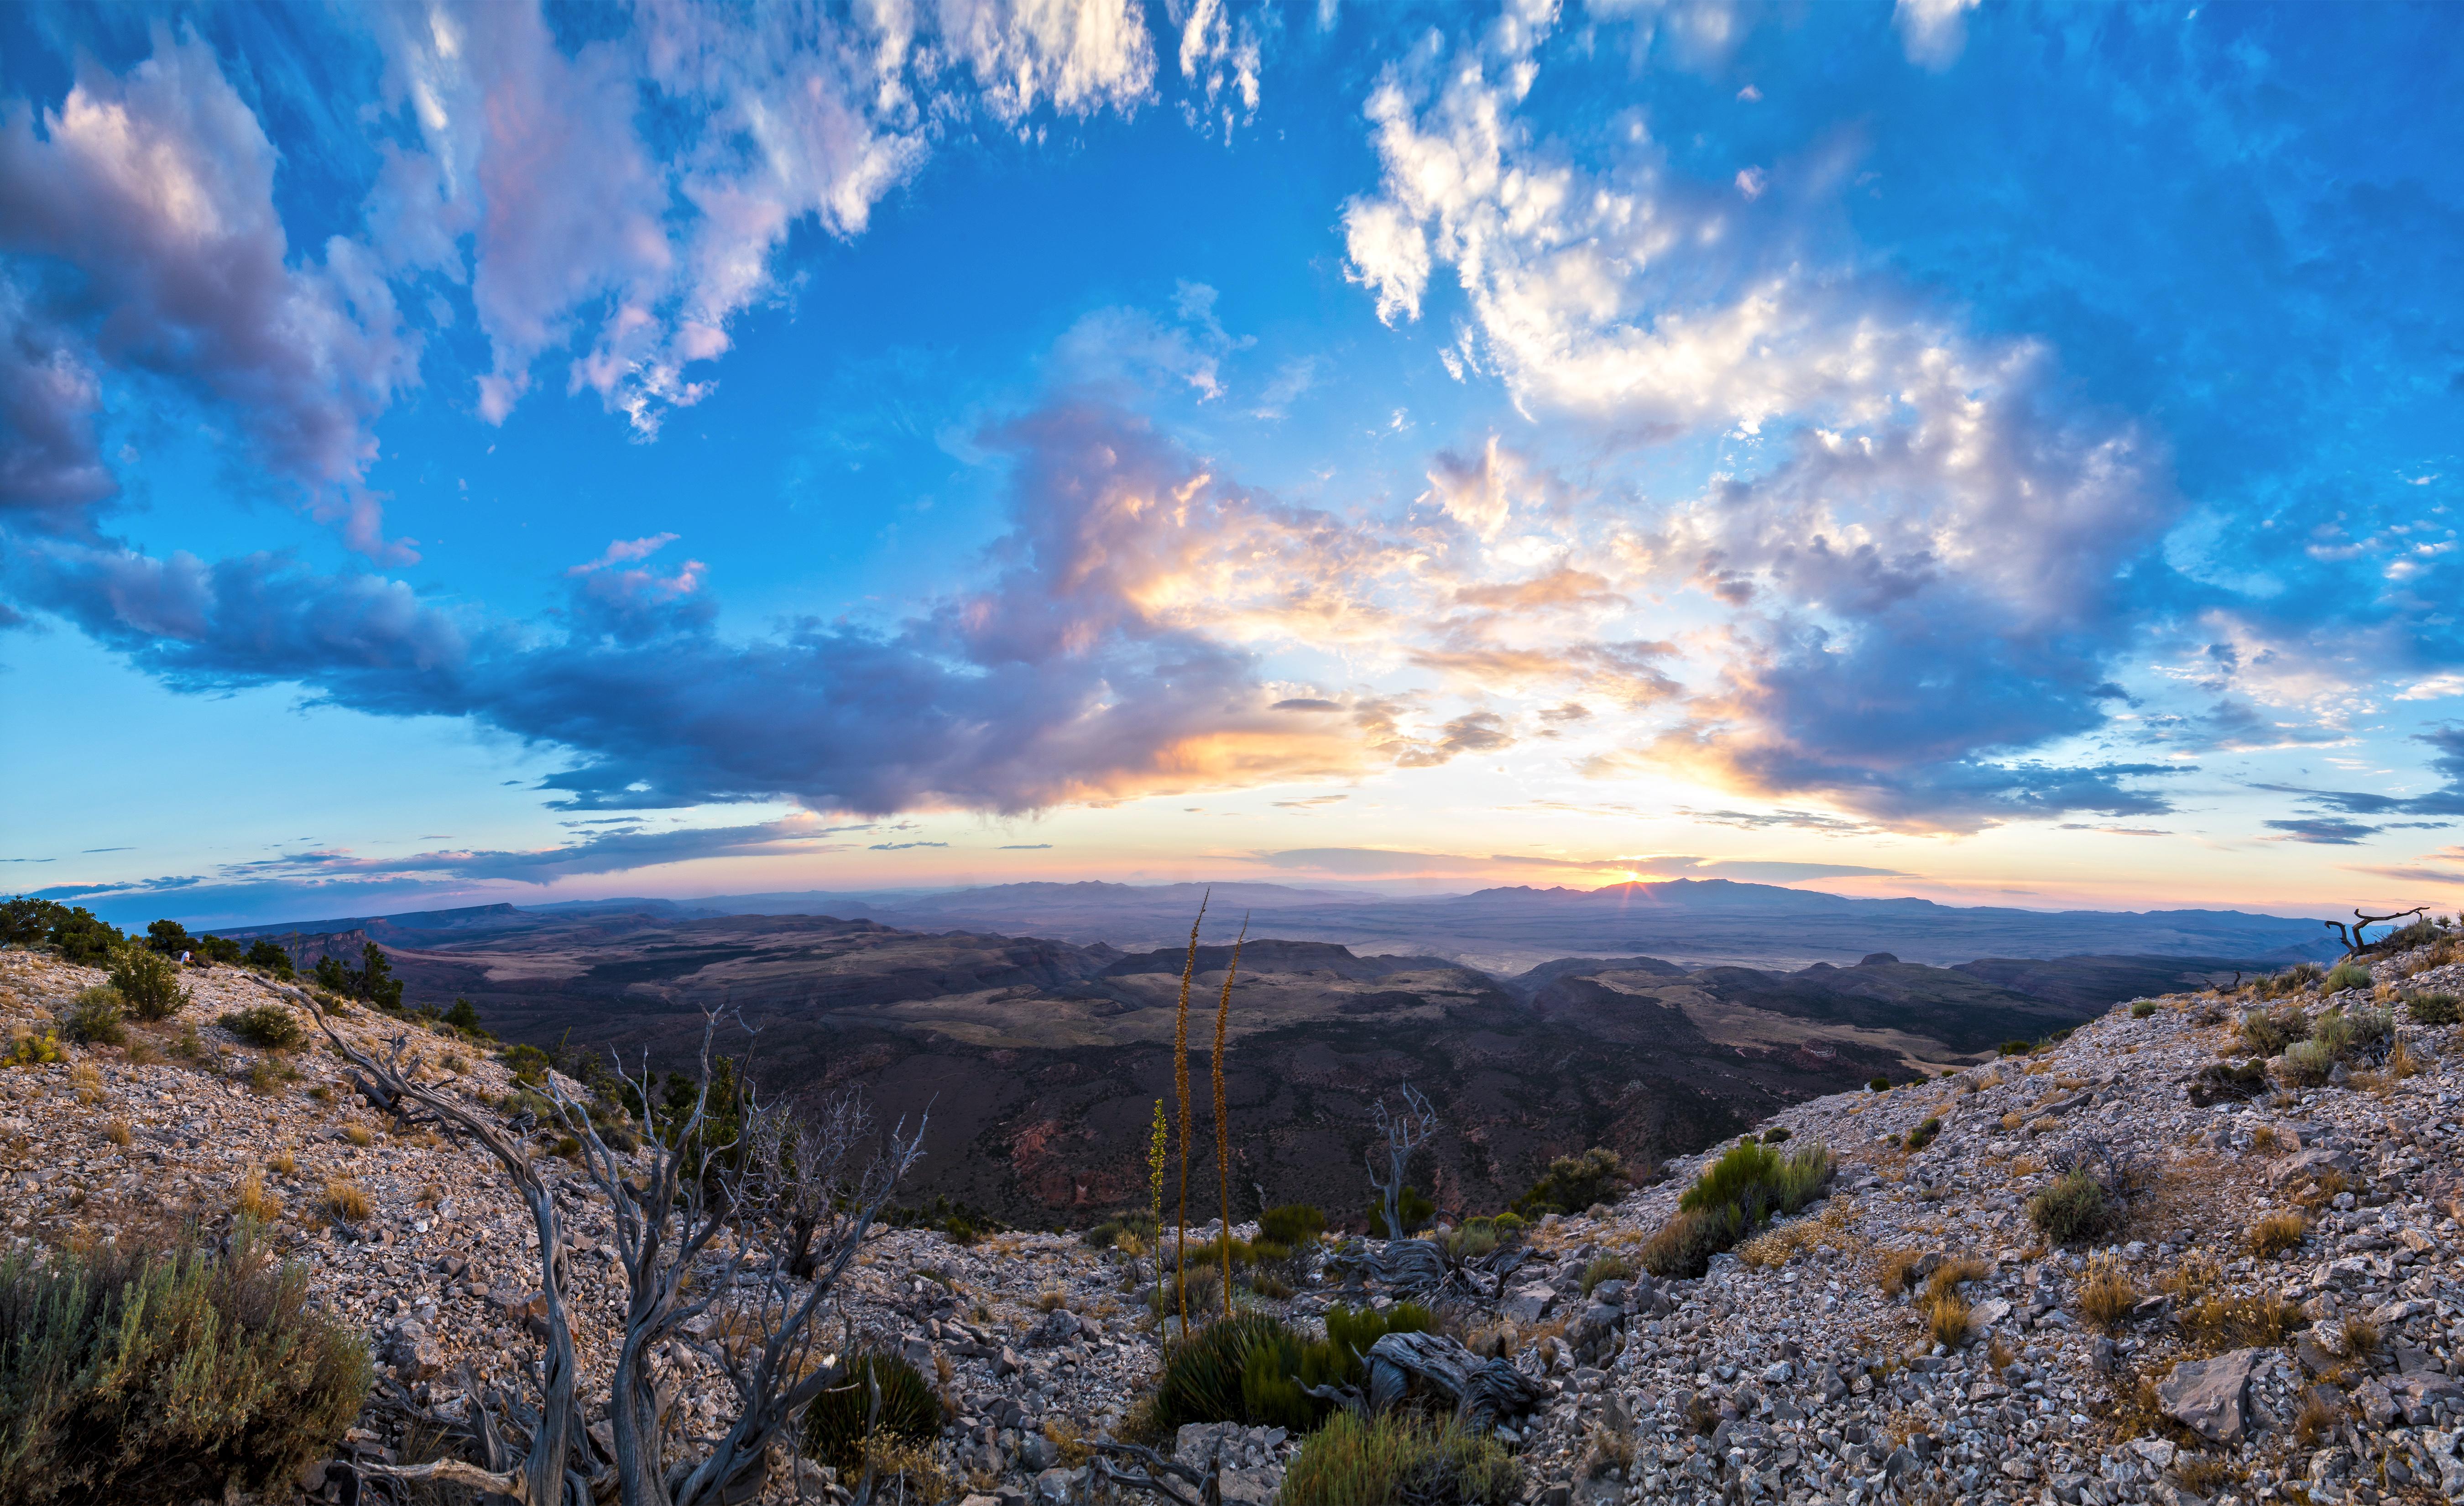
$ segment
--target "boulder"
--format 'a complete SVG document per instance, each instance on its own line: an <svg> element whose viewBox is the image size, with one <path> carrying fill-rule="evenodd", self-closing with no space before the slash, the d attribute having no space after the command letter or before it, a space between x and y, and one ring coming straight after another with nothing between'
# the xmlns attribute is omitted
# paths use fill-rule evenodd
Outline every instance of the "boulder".
<svg viewBox="0 0 2464 1506"><path fill-rule="evenodd" d="M1556 1293L1548 1283L1535 1282L1513 1290L1500 1305L1500 1316L1521 1327L1527 1327L1537 1323L1556 1301Z"/></svg>
<svg viewBox="0 0 2464 1506"><path fill-rule="evenodd" d="M2161 1411L2213 1442L2233 1444L2242 1441L2248 1423L2247 1394L2252 1376L2276 1354L2272 1349L2245 1348L2208 1360L2178 1362L2169 1377L2157 1387Z"/></svg>

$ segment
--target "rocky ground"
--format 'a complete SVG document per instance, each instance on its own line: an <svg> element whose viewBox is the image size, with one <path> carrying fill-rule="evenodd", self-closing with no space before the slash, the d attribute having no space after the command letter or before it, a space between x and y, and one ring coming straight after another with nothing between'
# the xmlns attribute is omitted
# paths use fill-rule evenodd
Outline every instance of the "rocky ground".
<svg viewBox="0 0 2464 1506"><path fill-rule="evenodd" d="M1450 1314L1462 1332L1546 1383L1543 1407L1505 1434L1523 1456L1527 1497L1558 1506L1625 1500L2352 1501L2464 1499L2459 1440L2456 1124L2464 1119L2464 1046L2455 1028L2401 1024L2394 1057L2321 1086L2198 1106L2192 1090L2203 1068L2237 1052L2233 1027L2250 1001L2205 993L2113 1011L2055 1046L1920 1085L1814 1099L1775 1118L1790 1149L1827 1144L1840 1167L1827 1197L1688 1281L1627 1271L1717 1146L1615 1207L1545 1223L1495 1304ZM276 997L249 972L222 967L187 976L198 998L175 1022L139 1030L133 1050L72 1048L67 1062L0 1070L0 1217L11 1241L52 1245L165 1219L224 1220L255 1179L281 1244L405 1384L448 1406L462 1364L501 1382L529 1363L536 1261L527 1220L490 1163L429 1137L401 1138L353 1095L327 1047L259 1052L214 1025L222 1012ZM936 1453L945 1495L986 1502L1091 1499L1083 1441L1124 1427L1158 1362L1134 1262L1068 1235L1005 1234L963 1246L933 1231L889 1230L870 1248L842 1303L864 1340L905 1349L939 1385L949 1420ZM2126 1221L2090 1248L2047 1247L2027 1201L2082 1158L2127 1185ZM587 1188L564 1175L583 1368L604 1368L619 1291ZM24 952L0 952L0 1038L42 1024L100 974ZM1268 1500L1298 1439L1233 1430L1225 1499ZM1304 1324L1332 1300L1392 1299L1322 1259L1274 1309ZM498 1063L437 1045L431 1074L491 1103L513 1086ZM2381 987L2464 989L2464 969L2415 954L2376 963ZM717 1380L680 1352L671 1361L696 1429L720 1418ZM820 1472L781 1463L772 1498L841 1495ZM2250 1232L2275 1214L2299 1218L2299 1242L2262 1256ZM416 1448L371 1414L351 1443L371 1457ZM341 1028L373 1038L401 1028L363 1010ZM364 1215L335 1212L340 1182L366 1194Z"/></svg>

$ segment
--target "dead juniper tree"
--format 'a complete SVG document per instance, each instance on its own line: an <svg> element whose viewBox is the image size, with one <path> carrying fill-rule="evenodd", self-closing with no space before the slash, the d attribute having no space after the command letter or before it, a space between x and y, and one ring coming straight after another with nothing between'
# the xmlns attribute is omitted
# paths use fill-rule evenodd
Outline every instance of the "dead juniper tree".
<svg viewBox="0 0 2464 1506"><path fill-rule="evenodd" d="M817 1321L899 1182L920 1157L924 1125L894 1128L874 1146L873 1125L859 1104L844 1103L789 1130L747 1080L730 1113L714 1101L712 1049L720 1016L707 1014L693 1094L662 1116L648 1062L637 1074L614 1074L644 1144L635 1154L615 1150L553 1073L547 1082L558 1127L578 1141L584 1174L609 1210L628 1293L623 1336L607 1384L608 1446L586 1432L558 1257L563 1240L553 1189L523 1147L486 1118L415 1078L420 1059L398 1035L383 1059L348 1042L303 995L336 1050L392 1099L409 1101L470 1134L494 1155L531 1210L539 1238L546 1357L539 1407L510 1434L475 1394L471 1430L489 1458L483 1466L451 1459L416 1466L366 1466L372 1473L465 1485L531 1506L708 1506L758 1480L769 1447L786 1435L809 1402L842 1380L845 1363L825 1363L827 1336ZM685 1437L670 1421L675 1391L656 1384L657 1351L679 1347L702 1356L734 1390L735 1418L717 1439ZM823 1188L801 1237L794 1229L803 1188ZM799 1248L812 1255L809 1279L799 1281L789 1272Z"/></svg>
<svg viewBox="0 0 2464 1506"><path fill-rule="evenodd" d="M1380 1178L1375 1148L1363 1151L1373 1185L1379 1195L1388 1238L1385 1247L1370 1263L1378 1279L1407 1291L1430 1291L1444 1282L1445 1273L1441 1251L1433 1242L1406 1237L1401 1206L1410 1157L1432 1139L1440 1121L1428 1100L1406 1082L1402 1087L1403 1106L1399 1112L1390 1111L1382 1097L1375 1104L1374 1121L1385 1141L1387 1173Z"/></svg>
<svg viewBox="0 0 2464 1506"><path fill-rule="evenodd" d="M2322 922L2325 927L2335 932L2348 958L2358 955L2370 944L2364 939L2367 926L2422 916L2428 906L2417 906L2410 910L2379 916L2365 914L2356 906L2353 912L2356 919L2350 923L2330 919Z"/></svg>
<svg viewBox="0 0 2464 1506"><path fill-rule="evenodd" d="M1411 1156L1433 1137L1439 1120L1428 1100L1406 1081L1402 1086L1403 1109L1398 1113L1390 1112L1382 1097L1374 1105L1373 1119L1385 1143L1388 1164L1387 1176L1379 1177L1375 1148L1363 1151L1373 1185L1379 1195L1389 1240L1405 1238L1401 1207L1405 1179Z"/></svg>

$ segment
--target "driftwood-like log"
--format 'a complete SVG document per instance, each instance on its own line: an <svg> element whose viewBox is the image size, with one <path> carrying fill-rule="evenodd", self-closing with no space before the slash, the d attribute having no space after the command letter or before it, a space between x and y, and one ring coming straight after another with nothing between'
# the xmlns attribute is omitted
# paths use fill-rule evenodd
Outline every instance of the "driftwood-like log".
<svg viewBox="0 0 2464 1506"><path fill-rule="evenodd" d="M1092 1443L1094 1473L1109 1485L1157 1495L1177 1506L1221 1506L1221 1451L1220 1440L1210 1454L1204 1473L1180 1464L1150 1448L1107 1440ZM1113 1462L1116 1457L1133 1461L1128 1470ZM1176 1487L1175 1481L1196 1493L1192 1495Z"/></svg>
<svg viewBox="0 0 2464 1506"><path fill-rule="evenodd" d="M1372 1415L1387 1412L1418 1392L1450 1406L1456 1417L1476 1429L1486 1430L1502 1422L1529 1413L1547 1394L1544 1384L1503 1359L1482 1360L1456 1340L1435 1333L1390 1333L1378 1339L1364 1358L1368 1373L1367 1390L1347 1385L1307 1387L1310 1395Z"/></svg>

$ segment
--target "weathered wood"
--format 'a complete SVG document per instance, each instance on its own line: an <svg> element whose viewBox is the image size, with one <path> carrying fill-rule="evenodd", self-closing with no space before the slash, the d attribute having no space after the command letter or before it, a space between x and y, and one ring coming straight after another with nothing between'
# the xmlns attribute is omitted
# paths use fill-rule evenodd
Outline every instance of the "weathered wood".
<svg viewBox="0 0 2464 1506"><path fill-rule="evenodd" d="M1485 1430L1504 1419L1529 1412L1546 1393L1541 1384L1502 1359L1483 1360L1456 1340L1435 1333L1391 1333L1378 1338L1365 1358L1369 1373L1368 1406L1379 1413L1400 1403L1416 1385L1451 1401L1457 1416Z"/></svg>

